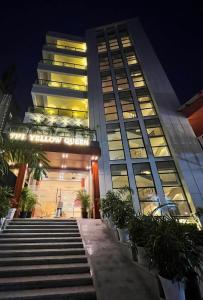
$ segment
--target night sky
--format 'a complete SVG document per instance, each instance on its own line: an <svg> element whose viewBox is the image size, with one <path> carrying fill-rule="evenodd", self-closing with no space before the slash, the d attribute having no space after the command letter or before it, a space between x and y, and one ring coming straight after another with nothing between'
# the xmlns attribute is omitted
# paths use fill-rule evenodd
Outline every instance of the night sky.
<svg viewBox="0 0 203 300"><path fill-rule="evenodd" d="M103 1L99 0L91 1L50 0L32 1L7 1L1 2L0 13L0 31L1 35L0 60L0 74L11 64L16 64L17 70L17 83L15 96L20 108L21 112L25 111L28 106L32 105L32 100L30 92L32 85L36 78L36 70L37 64L41 57L42 46L45 41L45 35L47 31L56 31L70 34L83 35L86 29L115 22L134 17L139 17L146 32L182 104L203 88L203 5L199 4L203 1L170 1L164 0L159 3L159 1L152 1L138 0L130 1L126 0L120 1Z"/></svg>

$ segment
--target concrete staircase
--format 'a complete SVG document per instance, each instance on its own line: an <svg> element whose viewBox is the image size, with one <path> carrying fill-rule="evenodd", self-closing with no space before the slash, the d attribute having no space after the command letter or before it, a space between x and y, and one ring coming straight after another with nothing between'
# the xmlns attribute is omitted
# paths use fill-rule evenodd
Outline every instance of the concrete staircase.
<svg viewBox="0 0 203 300"><path fill-rule="evenodd" d="M87 259L77 224L76 220L44 219L16 219L10 221L4 232L0 234L0 299L9 300L56 299L81 300L96 300L96 293L94 288Z"/></svg>

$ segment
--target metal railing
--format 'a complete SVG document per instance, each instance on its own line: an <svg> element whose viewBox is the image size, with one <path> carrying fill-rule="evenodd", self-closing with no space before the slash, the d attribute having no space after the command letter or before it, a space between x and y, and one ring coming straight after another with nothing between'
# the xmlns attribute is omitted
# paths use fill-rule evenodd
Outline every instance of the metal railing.
<svg viewBox="0 0 203 300"><path fill-rule="evenodd" d="M43 79L37 79L36 81L36 85L37 84L50 87L59 88L64 88L73 90L82 91L87 91L87 86L85 85L76 84L63 82L54 81Z"/></svg>
<svg viewBox="0 0 203 300"><path fill-rule="evenodd" d="M59 137L80 138L87 138L91 141L97 141L96 130L92 130L87 127L78 127L74 126L60 127L43 125L31 124L19 123L21 124L9 124L6 131L8 134L13 133L19 133L27 135L29 134L44 135L55 136Z"/></svg>
<svg viewBox="0 0 203 300"><path fill-rule="evenodd" d="M59 61L57 61L49 59L44 59L40 60L40 63L44 63L46 64L60 66L79 69L85 69L83 70L87 69L87 66L78 64L71 63Z"/></svg>
<svg viewBox="0 0 203 300"><path fill-rule="evenodd" d="M86 50L82 48L75 47L63 45L60 45L52 43L47 43L46 45L48 46L57 48L62 49L67 49L73 51L82 52L86 52Z"/></svg>
<svg viewBox="0 0 203 300"><path fill-rule="evenodd" d="M33 113L45 114L50 115L67 116L65 117L75 118L88 119L88 112L86 111L73 110L67 109L56 108L50 107L36 106L34 107L30 107L28 108L28 112Z"/></svg>

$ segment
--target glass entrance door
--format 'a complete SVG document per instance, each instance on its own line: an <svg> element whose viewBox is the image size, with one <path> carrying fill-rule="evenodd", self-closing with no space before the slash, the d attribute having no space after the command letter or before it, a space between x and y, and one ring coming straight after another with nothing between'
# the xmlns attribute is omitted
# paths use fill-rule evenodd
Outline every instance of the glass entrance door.
<svg viewBox="0 0 203 300"><path fill-rule="evenodd" d="M54 171L50 170L48 173L48 177L42 180L39 185L32 184L31 187L36 194L38 199L38 202L35 209L34 217L39 218L53 218L57 217L66 218L81 218L81 206L79 201L77 201L77 193L81 188L81 182L83 178L87 183L89 180L88 173L74 172L74 176L70 171L63 172L54 170Z"/></svg>

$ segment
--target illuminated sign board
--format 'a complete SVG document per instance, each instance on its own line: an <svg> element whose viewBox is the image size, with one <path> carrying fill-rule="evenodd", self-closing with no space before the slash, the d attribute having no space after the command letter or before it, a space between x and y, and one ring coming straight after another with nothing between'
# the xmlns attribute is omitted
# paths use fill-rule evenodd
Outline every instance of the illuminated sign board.
<svg viewBox="0 0 203 300"><path fill-rule="evenodd" d="M45 143L56 144L75 145L88 146L90 142L89 139L90 138L74 137L66 137L56 136L37 134L29 134L23 133L13 132L9 134L10 139L13 140L19 140L23 141L27 140L34 143Z"/></svg>

